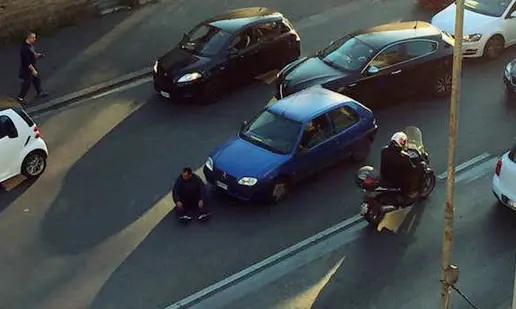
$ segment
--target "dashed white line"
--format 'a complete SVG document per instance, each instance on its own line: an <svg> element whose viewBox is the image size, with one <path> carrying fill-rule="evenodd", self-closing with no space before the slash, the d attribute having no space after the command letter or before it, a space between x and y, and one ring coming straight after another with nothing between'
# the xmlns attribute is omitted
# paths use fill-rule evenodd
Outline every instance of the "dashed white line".
<svg viewBox="0 0 516 309"><path fill-rule="evenodd" d="M297 253L304 249L311 246L324 239L359 222L363 221L363 217L359 214L344 221L306 239L272 256L245 269L194 294L166 307L165 309L176 309L185 308L203 299L228 288L236 283L273 265L293 254Z"/></svg>
<svg viewBox="0 0 516 309"><path fill-rule="evenodd" d="M486 152L479 155L467 161L462 163L455 167L455 173L457 173L470 167L482 161L491 156L490 154ZM445 172L440 174L436 177L440 180L443 180L447 178L447 172Z"/></svg>

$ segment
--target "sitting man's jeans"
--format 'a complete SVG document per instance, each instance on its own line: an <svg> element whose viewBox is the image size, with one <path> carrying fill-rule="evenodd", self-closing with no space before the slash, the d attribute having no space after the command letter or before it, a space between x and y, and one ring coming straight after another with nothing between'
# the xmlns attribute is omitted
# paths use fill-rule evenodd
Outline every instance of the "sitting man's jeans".
<svg viewBox="0 0 516 309"><path fill-rule="evenodd" d="M183 207L181 208L180 209L177 205L176 208L176 216L181 219L201 218L207 215L208 213L205 209L205 205L202 209L198 206L198 202L194 203L183 203Z"/></svg>

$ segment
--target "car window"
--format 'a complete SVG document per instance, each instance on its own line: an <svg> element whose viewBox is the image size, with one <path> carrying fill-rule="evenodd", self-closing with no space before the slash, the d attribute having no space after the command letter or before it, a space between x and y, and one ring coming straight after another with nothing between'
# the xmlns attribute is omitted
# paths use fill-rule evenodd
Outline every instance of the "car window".
<svg viewBox="0 0 516 309"><path fill-rule="evenodd" d="M0 118L0 139L5 137L8 136L9 132L13 129L16 133L17 136L17 130L12 121L9 117L5 115L1 115Z"/></svg>
<svg viewBox="0 0 516 309"><path fill-rule="evenodd" d="M243 51L251 47L257 43L258 42L257 37L257 32L252 29L247 29L241 33L236 36L232 41L230 45L230 49L238 52Z"/></svg>
<svg viewBox="0 0 516 309"><path fill-rule="evenodd" d="M227 45L228 41L231 36L231 34L220 29L209 25L200 25L192 30L191 32L186 35L181 43L181 49L194 53L207 56L211 56L219 54Z"/></svg>
<svg viewBox="0 0 516 309"><path fill-rule="evenodd" d="M343 106L332 110L327 113L334 126L336 133L340 132L350 127L358 122L359 118L352 109L347 106Z"/></svg>
<svg viewBox="0 0 516 309"><path fill-rule="evenodd" d="M416 58L418 57L427 55L437 50L438 45L436 42L430 41L410 41L412 42L407 42L404 47L405 47L405 52L407 56L408 59Z"/></svg>
<svg viewBox="0 0 516 309"><path fill-rule="evenodd" d="M281 24L278 22L268 22L266 23L258 24L255 28L259 40L270 39L275 38L281 35L282 33Z"/></svg>
<svg viewBox="0 0 516 309"><path fill-rule="evenodd" d="M387 48L378 54L373 60L370 65L378 68L378 69L382 69L399 63L407 60L407 58L403 48L402 44L397 44Z"/></svg>
<svg viewBox="0 0 516 309"><path fill-rule="evenodd" d="M266 110L261 113L242 130L239 135L241 138L268 150L283 154L288 154L292 152L296 145L302 127L301 123L290 119L278 114Z"/></svg>
<svg viewBox="0 0 516 309"><path fill-rule="evenodd" d="M371 58L375 54L375 50L373 48L356 38L347 36L335 42L322 51L318 53L318 57L325 63L330 66L347 71L355 72L360 71L363 67Z"/></svg>
<svg viewBox="0 0 516 309"><path fill-rule="evenodd" d="M315 118L307 123L304 128L300 146L305 149L310 149L314 147L323 142L332 136L332 132L331 127L326 114L324 114L316 118Z"/></svg>

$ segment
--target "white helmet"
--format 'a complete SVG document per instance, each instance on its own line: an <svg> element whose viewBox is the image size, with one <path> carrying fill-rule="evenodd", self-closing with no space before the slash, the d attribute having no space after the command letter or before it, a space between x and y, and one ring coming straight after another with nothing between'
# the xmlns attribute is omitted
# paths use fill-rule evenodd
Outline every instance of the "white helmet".
<svg viewBox="0 0 516 309"><path fill-rule="evenodd" d="M391 138L391 142L394 142L399 146L403 148L406 145L407 141L407 135L403 132L396 132Z"/></svg>

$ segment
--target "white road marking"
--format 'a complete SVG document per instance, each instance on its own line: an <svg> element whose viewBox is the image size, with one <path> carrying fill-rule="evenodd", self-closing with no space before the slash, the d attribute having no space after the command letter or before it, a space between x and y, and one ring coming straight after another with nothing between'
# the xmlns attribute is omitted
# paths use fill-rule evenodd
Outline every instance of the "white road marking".
<svg viewBox="0 0 516 309"><path fill-rule="evenodd" d="M469 183L486 175L490 173L494 170L495 165L499 158L493 157L493 158L477 165L461 173L457 174L455 179L455 183L464 182Z"/></svg>
<svg viewBox="0 0 516 309"><path fill-rule="evenodd" d="M468 168L469 167L474 165L482 161L491 156L490 154L486 152L471 159L455 167L455 173L457 173ZM440 174L436 177L440 180L443 180L447 178L447 172L445 172Z"/></svg>
<svg viewBox="0 0 516 309"><path fill-rule="evenodd" d="M362 230L369 224L366 222L361 222L322 241L307 249L290 256L286 259L223 290L202 300L198 303L189 306L190 309L208 309L231 308L231 303L241 298L251 292L255 292L305 265L333 252L354 241L360 237ZM176 309L183 308L185 304L178 302L176 307L168 307L165 309Z"/></svg>
<svg viewBox="0 0 516 309"><path fill-rule="evenodd" d="M148 77L141 79L137 80L125 85L110 90L93 96L90 98L94 99L97 99L111 94L125 91L138 86L149 82L152 81L152 77Z"/></svg>
<svg viewBox="0 0 516 309"><path fill-rule="evenodd" d="M363 220L363 216L357 215L312 236L272 256L222 280L167 307L164 309L175 309L184 308L198 302L207 297L211 297L227 289L234 284L247 278L250 280L259 273L267 269L290 256L307 251L307 248L313 246L322 240L340 231L342 231L357 223L362 222L361 229L368 225ZM288 262L284 261L286 263L292 263L292 261ZM279 273L279 269L275 271ZM207 308L214 308L209 306Z"/></svg>

